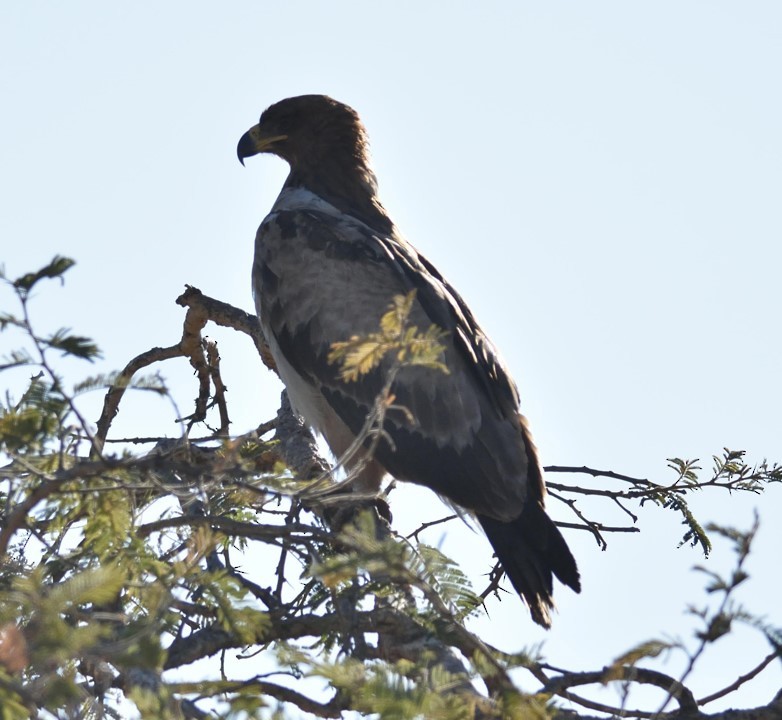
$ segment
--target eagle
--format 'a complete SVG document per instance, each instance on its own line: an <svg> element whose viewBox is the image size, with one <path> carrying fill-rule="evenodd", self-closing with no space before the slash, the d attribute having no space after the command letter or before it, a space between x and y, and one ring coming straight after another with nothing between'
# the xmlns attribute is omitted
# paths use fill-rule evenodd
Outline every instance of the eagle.
<svg viewBox="0 0 782 720"><path fill-rule="evenodd" d="M432 263L404 239L379 200L377 180L370 163L367 133L357 113L350 107L323 94L287 98L265 109L257 123L240 138L236 152L240 161L262 152L279 156L291 169L276 201L257 231L252 276L253 292L261 326L294 410L327 442L336 457L342 457L358 437L393 369L390 391L401 412L387 414L371 460L361 459L355 482L362 490L377 491L386 475L430 488L445 500L477 519L493 548L500 564L537 624L550 628L554 577L579 593L580 577L576 562L560 531L544 510L546 493L541 464L510 373L464 300ZM439 328L446 372L428 366L395 366L391 356L357 379L347 383L330 354L334 344L375 332L393 297L412 295L409 322L422 330Z"/></svg>

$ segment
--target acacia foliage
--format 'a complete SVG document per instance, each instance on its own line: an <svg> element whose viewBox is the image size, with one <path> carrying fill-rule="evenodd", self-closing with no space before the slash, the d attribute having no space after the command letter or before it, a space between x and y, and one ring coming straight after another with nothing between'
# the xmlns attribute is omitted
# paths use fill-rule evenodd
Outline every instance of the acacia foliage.
<svg viewBox="0 0 782 720"><path fill-rule="evenodd" d="M333 493L332 469L320 458L310 435L283 400L279 415L240 437L229 435L227 403L216 347L200 333L209 320L247 334L267 364L272 364L253 317L189 289L176 301L187 309L181 338L172 346L144 351L118 373L88 377L70 386L56 369L60 355L92 362L100 353L94 341L64 329L45 335L37 333L31 310L32 291L63 277L73 262L59 256L43 268L3 282L17 302L17 311L0 313L0 330L19 341L0 361L0 371L13 380L0 407L0 718L82 718L287 717L292 708L317 717L337 717L348 711L391 718L542 718L565 715L563 698L583 713L650 717L663 710L681 718L703 716L709 703L736 688L716 688L708 697L696 698L686 685L689 674L711 646L739 623L750 624L771 646L748 676L774 663L782 643L778 629L734 602L734 589L747 580L746 564L755 531L701 526L686 503L690 493L701 490L759 493L782 478L778 465L746 463L743 452L724 450L705 479L695 462L671 459L672 479L664 484L591 468L548 468L574 481L549 483L553 495L569 505L574 521L562 524L590 534L603 546L609 534L637 530L635 508L648 502L680 515L685 529L681 540L709 553L713 534L733 544L736 566L726 578L704 570L711 602L692 607L696 635L688 642L660 639L638 643L612 662L595 657L596 671L568 670L545 665L534 652L493 649L469 630L469 621L500 588L501 572L495 567L487 587L475 589L454 562L413 535L400 538L389 523L386 500ZM187 356L197 376L195 411L179 421L185 431L180 438L145 438L137 444L111 445L110 424L128 388L166 394L160 375L138 376L151 363ZM406 326L409 298L395 298L374 335L338 343L332 355L350 382L390 352L401 362L439 363L438 337ZM609 683L662 687L667 701L651 708L608 707L582 694L584 685ZM632 520L615 526L589 516L579 503L594 496ZM674 651L686 653L689 669L677 679L652 668L653 659ZM79 395L98 388L106 390L103 413L95 424L79 411ZM383 413L393 398L382 395L364 430L368 447L382 434ZM537 681L536 692L520 692L516 679L521 671ZM782 712L780 695L757 715Z"/></svg>

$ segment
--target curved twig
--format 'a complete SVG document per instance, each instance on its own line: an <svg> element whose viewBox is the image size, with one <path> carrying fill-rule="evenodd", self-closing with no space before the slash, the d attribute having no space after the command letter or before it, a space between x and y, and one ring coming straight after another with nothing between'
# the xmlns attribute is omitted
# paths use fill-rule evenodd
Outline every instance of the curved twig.
<svg viewBox="0 0 782 720"><path fill-rule="evenodd" d="M761 672L775 659L779 656L777 652L772 652L763 659L757 666L747 673L740 676L731 684L716 692L702 698L698 699L698 705L704 705L718 699L722 698L738 689L743 684L757 676Z"/></svg>
<svg viewBox="0 0 782 720"><path fill-rule="evenodd" d="M680 709L685 712L698 712L698 704L691 690L675 679L663 673L650 669L631 666L610 666L598 671L575 673L568 673L557 678L551 679L544 685L540 692L547 694L560 694L569 688L584 685L620 680L652 685L665 691L678 702ZM652 713L644 713L637 711L625 711L613 708L612 712L626 716L651 717Z"/></svg>

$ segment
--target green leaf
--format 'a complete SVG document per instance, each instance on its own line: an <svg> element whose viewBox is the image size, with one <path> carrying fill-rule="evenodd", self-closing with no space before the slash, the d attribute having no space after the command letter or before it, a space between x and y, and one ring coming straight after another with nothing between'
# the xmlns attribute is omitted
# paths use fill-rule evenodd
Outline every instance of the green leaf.
<svg viewBox="0 0 782 720"><path fill-rule="evenodd" d="M343 346L345 351L342 357L342 366L341 377L347 381L357 381L361 375L365 375L378 366L383 357L390 348L388 343L384 342L382 338L374 335L364 339L355 337L346 343L335 343L332 347L332 354L328 355L331 360L333 352Z"/></svg>
<svg viewBox="0 0 782 720"><path fill-rule="evenodd" d="M777 653L778 657L782 660L782 629L766 626L763 631L766 638Z"/></svg>
<svg viewBox="0 0 782 720"><path fill-rule="evenodd" d="M662 653L674 647L671 643L658 640L650 640L641 643L632 648L616 658L608 670L605 680L618 679L621 675L621 668L628 665L635 666L641 660L652 657L657 657Z"/></svg>
<svg viewBox="0 0 782 720"><path fill-rule="evenodd" d="M697 465L698 460L683 460L679 458L667 458L668 467L676 471L679 476L676 482L680 480L689 485L696 484L698 480L697 472L702 468Z"/></svg>
<svg viewBox="0 0 782 720"><path fill-rule="evenodd" d="M86 378L74 385L74 393L79 394L96 390L104 390L113 387L125 387L130 389L150 391L162 395L168 394L168 390L162 377L158 373L131 378L129 381L121 382L119 371L110 373L94 375Z"/></svg>
<svg viewBox="0 0 782 720"><path fill-rule="evenodd" d="M28 294L37 282L45 278L53 278L60 277L70 268L75 264L75 261L69 258L60 256L55 256L50 263L36 272L28 273L18 278L13 282L13 286L24 295Z"/></svg>
<svg viewBox="0 0 782 720"><path fill-rule="evenodd" d="M252 688L249 688L248 692L232 697L229 702L232 713L242 714L243 713L251 718L261 717L260 711L268 707L267 703L263 697L254 693Z"/></svg>
<svg viewBox="0 0 782 720"><path fill-rule="evenodd" d="M0 448L7 448L13 452L17 452L26 447L36 444L46 436L56 431L58 418L35 407L26 407L18 410L12 409L0 413Z"/></svg>
<svg viewBox="0 0 782 720"><path fill-rule="evenodd" d="M54 587L51 591L48 600L53 606L63 607L88 603L99 605L107 603L114 599L122 587L125 579L125 574L119 567L108 565L79 573L68 580Z"/></svg>
<svg viewBox="0 0 782 720"><path fill-rule="evenodd" d="M415 325L408 326L408 320L415 297L415 290L405 295L394 296L388 310L379 320L380 331L361 336L355 335L345 341L339 341L332 344L327 360L331 364L338 362L342 363L341 376L345 382L355 381L378 367L387 354L395 353L398 366L424 366L447 373L448 369L442 360L445 350L440 341L447 333L433 324L422 334Z"/></svg>
<svg viewBox="0 0 782 720"><path fill-rule="evenodd" d="M2 360L0 363L0 370L36 364L32 357L26 349L18 349L12 351L9 355L3 356Z"/></svg>
<svg viewBox="0 0 782 720"><path fill-rule="evenodd" d="M24 328L26 327L23 321L18 318L12 314L3 312L4 313L0 313L0 330L5 330L9 326Z"/></svg>
<svg viewBox="0 0 782 720"><path fill-rule="evenodd" d="M465 617L483 605L483 599L473 591L470 580L456 563L435 547L420 543L416 546L418 563L413 562L411 569L422 576L438 593L444 602L452 606L460 617Z"/></svg>
<svg viewBox="0 0 782 720"><path fill-rule="evenodd" d="M43 343L52 348L62 351L63 355L69 355L92 361L100 356L100 351L97 345L89 338L83 336L69 335L69 329L62 328L47 338L42 339Z"/></svg>
<svg viewBox="0 0 782 720"><path fill-rule="evenodd" d="M383 334L387 337L399 337L402 333L407 323L416 294L415 289L406 295L396 295L392 300L389 311L382 316L380 320L380 327Z"/></svg>
<svg viewBox="0 0 782 720"><path fill-rule="evenodd" d="M698 638L706 642L714 642L721 637L727 634L731 631L732 617L726 613L719 613L709 620L708 626L705 631L695 633Z"/></svg>

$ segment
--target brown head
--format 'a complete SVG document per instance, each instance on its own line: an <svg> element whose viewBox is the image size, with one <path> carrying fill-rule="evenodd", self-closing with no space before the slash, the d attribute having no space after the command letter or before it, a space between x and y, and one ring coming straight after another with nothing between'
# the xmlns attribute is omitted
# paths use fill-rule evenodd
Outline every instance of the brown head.
<svg viewBox="0 0 782 720"><path fill-rule="evenodd" d="M305 95L286 99L272 105L263 112L258 123L242 136L237 147L237 155L243 164L245 158L261 153L275 154L290 164L290 172L284 188L304 187L343 211L382 231L390 232L393 226L377 198L376 180L369 161L367 134L356 112L348 106L324 95Z"/></svg>

